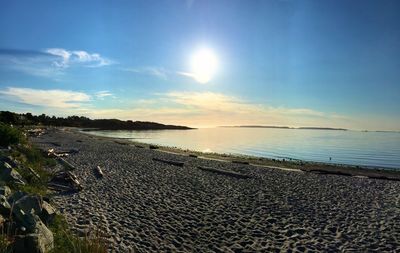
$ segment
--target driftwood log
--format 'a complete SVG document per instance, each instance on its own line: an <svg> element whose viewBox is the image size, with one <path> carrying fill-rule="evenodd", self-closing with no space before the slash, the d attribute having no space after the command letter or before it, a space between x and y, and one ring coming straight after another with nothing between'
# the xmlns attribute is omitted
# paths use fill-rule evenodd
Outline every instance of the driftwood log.
<svg viewBox="0 0 400 253"><path fill-rule="evenodd" d="M104 174L100 166L96 166L95 171L97 175L99 178L103 178L104 176Z"/></svg>
<svg viewBox="0 0 400 253"><path fill-rule="evenodd" d="M166 160L158 158L153 158L154 161L162 162L167 164L176 166L183 167L184 163L185 162L174 161L170 160Z"/></svg>
<svg viewBox="0 0 400 253"><path fill-rule="evenodd" d="M209 167L205 167L199 166L198 168L204 171L207 171L218 174L232 177L242 179L246 179L251 178L251 176L239 173L236 172L219 169L217 169Z"/></svg>
<svg viewBox="0 0 400 253"><path fill-rule="evenodd" d="M232 160L232 163L240 164L249 165L249 162L245 161L236 160Z"/></svg>

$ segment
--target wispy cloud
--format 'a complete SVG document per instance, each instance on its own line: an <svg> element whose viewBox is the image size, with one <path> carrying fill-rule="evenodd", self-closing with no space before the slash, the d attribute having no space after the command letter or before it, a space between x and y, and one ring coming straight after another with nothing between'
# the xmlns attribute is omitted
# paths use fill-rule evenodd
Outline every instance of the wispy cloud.
<svg viewBox="0 0 400 253"><path fill-rule="evenodd" d="M66 69L73 66L90 67L100 67L112 64L115 62L103 57L97 53L90 53L80 50L70 51L60 48L51 48L43 51L6 49L0 49L0 68L13 70L37 76L54 78L64 74Z"/></svg>
<svg viewBox="0 0 400 253"><path fill-rule="evenodd" d="M224 94L211 92L184 92L176 91L159 94L149 99L143 99L137 100L132 109L114 108L98 110L89 110L83 113L89 116L101 118L104 117L115 117L126 119L157 121L167 123L197 126L238 125L250 124L271 125L306 126L324 126L343 127L344 123L348 122L348 118L342 115L326 113L306 108L297 108L275 107L262 104L255 104L234 96L228 96Z"/></svg>
<svg viewBox="0 0 400 253"><path fill-rule="evenodd" d="M162 67L139 67L137 68L124 68L121 70L125 71L142 74L155 76L162 79L167 80L170 73L169 71Z"/></svg>
<svg viewBox="0 0 400 253"><path fill-rule="evenodd" d="M83 92L79 92L64 90L52 89L54 90L48 90L25 88L8 87L5 89L0 91L0 96L12 101L30 105L45 107L49 108L66 109L71 109L78 108L85 103L90 101L91 97Z"/></svg>
<svg viewBox="0 0 400 253"><path fill-rule="evenodd" d="M106 90L104 91L99 91L95 93L95 96L97 99L104 100L105 97L115 97L112 93Z"/></svg>
<svg viewBox="0 0 400 253"><path fill-rule="evenodd" d="M144 120L172 124L188 125L197 127L206 126L231 125L271 125L304 126L339 127L359 129L397 129L400 123L398 119L383 120L383 118L352 117L335 113L322 112L307 108L298 108L276 107L264 104L256 104L237 97L213 92L188 92L178 91L155 94L150 98L138 99L132 104L119 104L120 107L111 107L104 109L96 106L95 99L102 99L114 96L108 91L100 91L92 94L76 91L53 89L48 90L16 87L8 87L0 91L1 104L11 108L28 110L34 113L43 113L63 116L74 115L82 115L94 118L116 118L128 120Z"/></svg>

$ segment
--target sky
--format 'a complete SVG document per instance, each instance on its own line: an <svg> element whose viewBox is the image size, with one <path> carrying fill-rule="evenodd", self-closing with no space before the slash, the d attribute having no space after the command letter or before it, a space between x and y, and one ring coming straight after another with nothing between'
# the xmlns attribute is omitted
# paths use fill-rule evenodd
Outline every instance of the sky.
<svg viewBox="0 0 400 253"><path fill-rule="evenodd" d="M257 1L216 0L78 1L17 1L0 1L0 110L61 116L80 115L92 118L110 118L151 121L200 127L227 125L265 125L339 127L352 129L385 130L400 130L400 1L386 1L269 0Z"/></svg>

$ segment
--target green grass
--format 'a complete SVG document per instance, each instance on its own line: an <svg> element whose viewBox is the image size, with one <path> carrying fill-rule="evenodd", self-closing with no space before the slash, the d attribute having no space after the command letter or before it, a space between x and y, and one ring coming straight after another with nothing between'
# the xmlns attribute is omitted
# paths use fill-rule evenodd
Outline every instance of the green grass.
<svg viewBox="0 0 400 253"><path fill-rule="evenodd" d="M74 235L69 229L68 225L63 216L58 215L49 227L53 233L54 237L54 249L49 253L106 253L107 249L106 244L103 239L100 238L99 233L95 234L95 236L90 238L87 236L83 238L80 238Z"/></svg>
<svg viewBox="0 0 400 253"><path fill-rule="evenodd" d="M16 169L27 182L27 185L17 185L12 188L26 192L31 194L46 195L47 193L47 184L51 178L52 175L46 170L45 171L44 167L50 167L55 166L56 162L52 159L47 158L43 156L42 152L37 148L33 146L28 143L21 145L14 148L11 156L18 160L22 165ZM27 168L30 168L38 174L40 178L38 178Z"/></svg>
<svg viewBox="0 0 400 253"><path fill-rule="evenodd" d="M0 224L0 253L12 253L13 251L13 246L12 244L14 240L14 234L12 234L12 227L11 223L5 224L7 223L2 223L4 224ZM11 215L10 213L10 217L8 217L10 220Z"/></svg>

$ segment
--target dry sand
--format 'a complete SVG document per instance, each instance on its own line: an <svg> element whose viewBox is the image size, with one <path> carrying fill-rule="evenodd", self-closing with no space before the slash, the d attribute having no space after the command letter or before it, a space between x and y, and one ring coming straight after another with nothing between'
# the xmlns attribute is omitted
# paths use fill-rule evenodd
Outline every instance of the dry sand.
<svg viewBox="0 0 400 253"><path fill-rule="evenodd" d="M75 194L56 195L52 200L57 204L77 233L81 234L98 229L107 236L111 252L337 252L400 252L400 182L384 180L334 175L324 175L208 160L168 153L117 143L113 140L89 136L73 130L56 130L33 140L40 147L61 149L78 148L80 152L65 158L78 167L74 172L84 186L84 190ZM252 176L246 180L201 170L197 166L227 170ZM157 158L185 162L184 167L172 166L152 159ZM104 178L98 179L94 171L97 165L101 166L105 174Z"/></svg>

